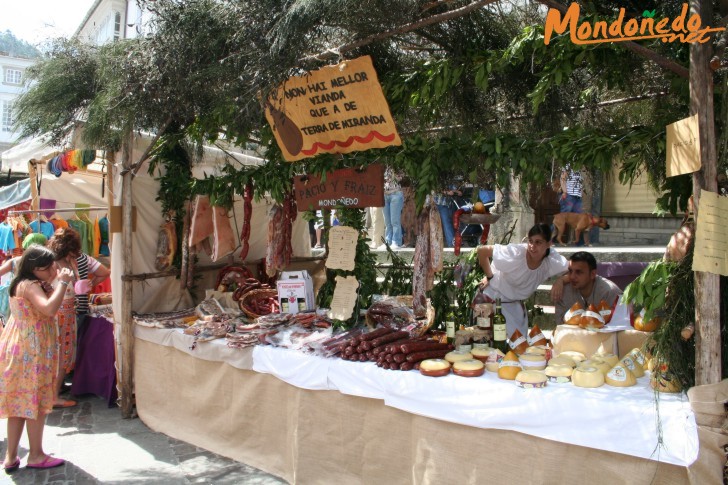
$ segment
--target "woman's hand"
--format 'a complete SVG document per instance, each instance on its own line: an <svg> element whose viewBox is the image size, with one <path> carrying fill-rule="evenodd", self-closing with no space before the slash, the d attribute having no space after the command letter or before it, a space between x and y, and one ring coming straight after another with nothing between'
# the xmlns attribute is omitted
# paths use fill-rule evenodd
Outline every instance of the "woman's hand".
<svg viewBox="0 0 728 485"><path fill-rule="evenodd" d="M74 276L73 272L68 268L62 268L59 272L57 276L59 280L64 282L69 283L71 282Z"/></svg>

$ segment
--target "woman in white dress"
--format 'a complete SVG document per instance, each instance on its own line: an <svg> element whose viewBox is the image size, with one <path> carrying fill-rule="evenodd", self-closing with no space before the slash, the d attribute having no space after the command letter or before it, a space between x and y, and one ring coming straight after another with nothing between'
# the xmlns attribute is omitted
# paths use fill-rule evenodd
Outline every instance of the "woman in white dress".
<svg viewBox="0 0 728 485"><path fill-rule="evenodd" d="M481 283L481 290L488 302L493 302L500 297L502 304L502 313L506 317L507 333L509 338L517 328L524 337L528 332L528 317L523 301L532 295L540 284L552 277L566 272L568 268L568 261L551 247L551 230L547 224L537 224L528 231L528 242L503 245L481 246L477 247L478 261L486 276Z"/></svg>

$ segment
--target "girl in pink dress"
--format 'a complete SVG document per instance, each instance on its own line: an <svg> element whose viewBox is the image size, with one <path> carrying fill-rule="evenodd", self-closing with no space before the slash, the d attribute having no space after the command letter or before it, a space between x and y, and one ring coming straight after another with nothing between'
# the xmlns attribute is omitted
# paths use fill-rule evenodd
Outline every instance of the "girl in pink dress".
<svg viewBox="0 0 728 485"><path fill-rule="evenodd" d="M6 473L11 473L19 468L18 446L22 432L26 428L30 446L27 462L27 468L49 468L62 465L64 460L46 455L41 444L46 415L52 412L55 382L58 365L58 339L55 318L73 274L65 268L59 272L54 262L55 254L43 246L32 245L25 252L18 265L16 275L9 286L11 317L0 335L0 418L7 418L7 448L3 465ZM55 288L50 288L50 282L57 280Z"/></svg>

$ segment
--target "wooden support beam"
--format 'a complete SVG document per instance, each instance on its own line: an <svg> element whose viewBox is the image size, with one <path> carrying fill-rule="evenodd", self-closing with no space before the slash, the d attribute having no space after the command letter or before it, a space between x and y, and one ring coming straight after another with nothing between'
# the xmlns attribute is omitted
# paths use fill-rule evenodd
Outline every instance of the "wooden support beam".
<svg viewBox="0 0 728 485"><path fill-rule="evenodd" d="M701 191L717 192L717 162L716 139L713 101L714 97L713 72L710 66L711 52L711 43L701 44L696 42L690 45L690 113L698 115L700 146L701 170L693 174L694 211L697 224L699 220L700 198ZM720 292L719 275L705 272L694 272L695 282L694 288L695 302L696 352L695 379L696 385L713 384L721 381L722 362L721 357ZM690 14L698 13L704 25L708 25L712 17L711 0L690 0Z"/></svg>
<svg viewBox="0 0 728 485"><path fill-rule="evenodd" d="M121 324L121 331L120 340L122 349L121 396L121 413L123 418L133 418L134 408L133 370L134 326L132 315L133 295L133 283L129 281L122 281ZM132 238L132 186L133 174L131 170L132 163L133 133L129 133L124 139L122 149L122 170L123 174L121 182L122 202L122 248L113 248L122 251L122 274L132 274L133 251Z"/></svg>

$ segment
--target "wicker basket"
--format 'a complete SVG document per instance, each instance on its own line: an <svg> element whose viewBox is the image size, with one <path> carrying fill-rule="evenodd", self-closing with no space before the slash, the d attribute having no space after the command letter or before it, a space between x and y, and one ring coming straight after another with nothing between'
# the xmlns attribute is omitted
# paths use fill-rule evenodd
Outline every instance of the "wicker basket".
<svg viewBox="0 0 728 485"><path fill-rule="evenodd" d="M258 318L260 315L253 312L249 310L245 307L245 303L248 302L255 297L265 296L266 297L273 297L278 298L277 290L273 289L257 289L249 292L242 296L238 303L240 310L247 316L252 319Z"/></svg>

